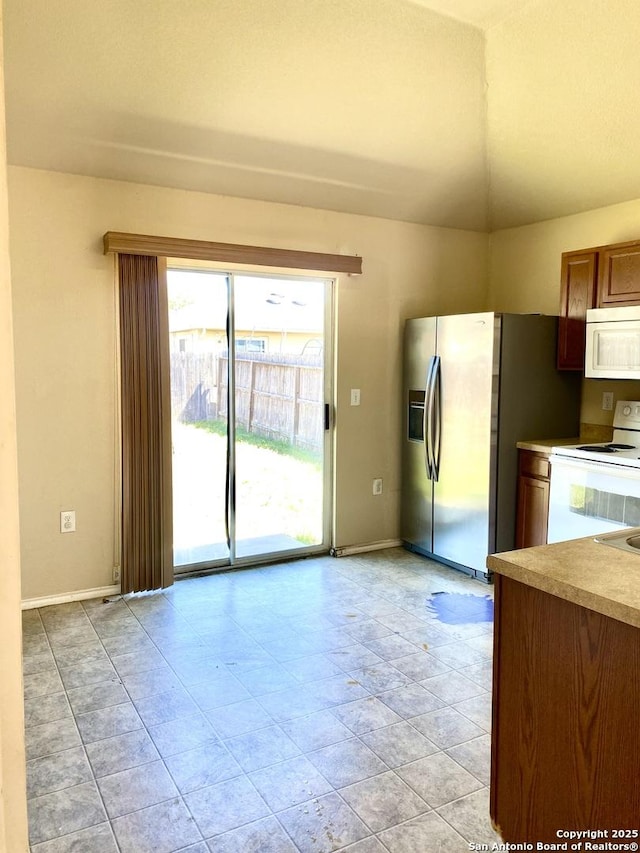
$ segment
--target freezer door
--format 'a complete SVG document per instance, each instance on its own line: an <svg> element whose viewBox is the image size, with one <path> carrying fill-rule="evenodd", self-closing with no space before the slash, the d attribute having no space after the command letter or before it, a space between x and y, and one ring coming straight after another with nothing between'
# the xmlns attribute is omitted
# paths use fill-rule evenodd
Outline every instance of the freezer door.
<svg viewBox="0 0 640 853"><path fill-rule="evenodd" d="M423 551L432 552L432 499L433 485L428 475L429 464L427 454L428 447L425 434L426 418L425 403L429 368L435 355L436 339L436 318L421 318L407 321L405 326L404 345L403 405L404 413L402 444L402 474L401 533L402 539Z"/></svg>
<svg viewBox="0 0 640 853"><path fill-rule="evenodd" d="M492 472L495 468L499 378L499 352L500 318L493 313L438 317L438 351L441 363L441 405L439 475L434 487L434 511L433 553L446 560L485 573L490 531L495 511L495 490Z"/></svg>

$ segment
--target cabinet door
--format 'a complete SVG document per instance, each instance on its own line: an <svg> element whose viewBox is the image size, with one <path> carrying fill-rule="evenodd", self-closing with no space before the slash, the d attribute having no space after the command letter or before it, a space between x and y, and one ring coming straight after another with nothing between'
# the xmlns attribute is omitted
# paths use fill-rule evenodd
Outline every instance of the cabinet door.
<svg viewBox="0 0 640 853"><path fill-rule="evenodd" d="M495 640L490 814L506 843L535 846L535 842L558 844L558 830L601 829L612 840L614 830L630 830L624 842L634 848L640 805L638 770L640 763L640 729L636 723L640 694L640 629L497 574L495 580Z"/></svg>
<svg viewBox="0 0 640 853"><path fill-rule="evenodd" d="M516 548L525 548L547 543L547 527L549 506L550 472L550 465L548 456L534 451L519 450L519 467L516 532Z"/></svg>
<svg viewBox="0 0 640 853"><path fill-rule="evenodd" d="M586 252L566 253L562 254L561 288L561 300L558 333L558 369L571 370L583 370L584 366L586 327L586 310L595 307L598 261L598 254L595 250Z"/></svg>
<svg viewBox="0 0 640 853"><path fill-rule="evenodd" d="M616 246L604 247L599 253L598 307L632 305L640 304L640 242L633 242Z"/></svg>
<svg viewBox="0 0 640 853"><path fill-rule="evenodd" d="M520 476L518 487L518 511L516 541L516 548L525 548L533 546L547 544L547 527L549 503L549 482L535 479L530 477Z"/></svg>

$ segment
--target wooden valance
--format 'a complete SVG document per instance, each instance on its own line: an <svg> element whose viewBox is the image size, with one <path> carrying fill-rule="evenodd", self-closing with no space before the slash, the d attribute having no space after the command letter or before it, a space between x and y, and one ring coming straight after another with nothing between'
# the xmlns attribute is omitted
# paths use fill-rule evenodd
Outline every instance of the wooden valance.
<svg viewBox="0 0 640 853"><path fill-rule="evenodd" d="M344 273L359 276L362 272L362 258L358 256L341 255L213 242L178 238L162 237L116 232L107 232L104 236L104 254L114 253L188 259L240 264Z"/></svg>

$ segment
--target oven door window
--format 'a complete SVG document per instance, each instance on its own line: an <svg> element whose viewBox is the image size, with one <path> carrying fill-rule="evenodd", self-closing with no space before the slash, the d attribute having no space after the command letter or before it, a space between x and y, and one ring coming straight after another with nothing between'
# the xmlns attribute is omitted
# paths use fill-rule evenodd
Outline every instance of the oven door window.
<svg viewBox="0 0 640 853"><path fill-rule="evenodd" d="M552 458L548 537L549 543L596 535L621 529L640 526L640 470L580 461Z"/></svg>

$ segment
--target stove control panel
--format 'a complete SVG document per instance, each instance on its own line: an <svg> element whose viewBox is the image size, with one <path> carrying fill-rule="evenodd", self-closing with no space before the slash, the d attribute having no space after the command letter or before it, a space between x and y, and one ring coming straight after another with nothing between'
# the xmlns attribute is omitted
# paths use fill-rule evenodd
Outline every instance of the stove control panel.
<svg viewBox="0 0 640 853"><path fill-rule="evenodd" d="M613 424L614 428L629 429L640 429L640 402L634 401L617 401Z"/></svg>

